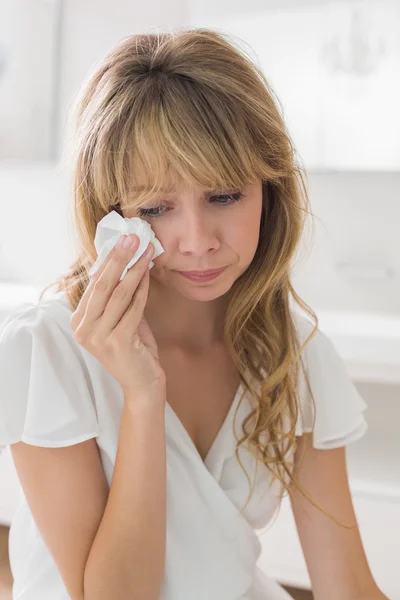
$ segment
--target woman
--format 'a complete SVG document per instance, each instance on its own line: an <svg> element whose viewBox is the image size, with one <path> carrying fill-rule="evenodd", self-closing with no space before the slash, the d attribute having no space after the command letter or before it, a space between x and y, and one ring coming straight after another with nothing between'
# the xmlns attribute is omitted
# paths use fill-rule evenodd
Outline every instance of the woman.
<svg viewBox="0 0 400 600"><path fill-rule="evenodd" d="M364 404L329 340L317 328L316 314L297 296L290 282L290 269L304 229L308 203L304 177L266 77L224 35L205 29L129 36L110 52L88 79L77 102L74 147L74 209L80 245L77 259L51 298L17 308L7 321L1 337L1 412L3 427L0 443L10 445L24 495L10 530L10 556L14 579L14 598L189 600L281 600L290 595L256 566L261 547L255 531L270 523L285 490L289 493L316 600L383 599L367 563L354 515L345 466L345 446L365 433ZM139 244L138 236L129 236L133 246L114 248L92 279L88 276L96 257L94 241L98 223L113 211L123 220L138 217L149 224L164 250L149 269L153 247L120 279ZM215 278L190 277L187 272L223 269ZM289 303L293 300L314 319L315 326Z"/></svg>

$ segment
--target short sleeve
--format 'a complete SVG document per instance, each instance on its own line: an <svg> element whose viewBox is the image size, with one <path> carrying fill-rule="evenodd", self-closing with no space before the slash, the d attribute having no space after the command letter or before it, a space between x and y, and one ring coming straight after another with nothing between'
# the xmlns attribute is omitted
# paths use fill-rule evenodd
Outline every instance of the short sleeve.
<svg viewBox="0 0 400 600"><path fill-rule="evenodd" d="M326 449L344 446L362 437L366 431L368 427L364 414L367 405L351 379L342 360L329 337L319 329L315 333L302 352L303 362L308 374L311 388L315 403L315 412L301 367L299 377L299 416L296 426L296 436L312 431L315 415L315 426L313 436L313 446L318 449ZM297 314L295 318L301 343L305 341L315 326L303 315Z"/></svg>
<svg viewBox="0 0 400 600"><path fill-rule="evenodd" d="M71 329L71 337L66 333L44 307L37 304L25 303L12 312L2 326L0 334L0 448L21 441L35 446L52 447L61 447L75 444L99 435L99 426L94 403L87 380L88 376Z"/></svg>

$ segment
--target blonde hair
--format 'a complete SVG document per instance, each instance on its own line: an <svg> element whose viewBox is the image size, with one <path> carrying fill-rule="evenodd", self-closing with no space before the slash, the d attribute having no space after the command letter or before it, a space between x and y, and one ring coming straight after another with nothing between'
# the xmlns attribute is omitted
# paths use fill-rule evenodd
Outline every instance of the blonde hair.
<svg viewBox="0 0 400 600"><path fill-rule="evenodd" d="M259 244L250 267L232 284L224 331L227 345L246 389L256 401L256 406L242 424L243 437L237 441L236 456L249 481L237 450L246 443L252 454L270 470L273 478L281 481L283 491L293 484L316 506L322 510L295 480L290 459L296 447L295 427L298 417L298 370L302 361L301 352L317 331L317 316L296 293L290 281L290 270L304 230L306 214L310 214L305 174L296 157L296 152L278 108L280 104L260 68L224 34L211 29L186 29L174 31L131 35L120 42L101 62L90 75L77 99L72 140L74 216L79 240L78 254L69 271L44 289L56 284L67 296L74 311L89 282L89 271L97 257L94 240L98 222L112 210L121 211L121 206L136 208L159 194L161 188L173 189L181 181L204 190L240 189L247 183L262 181L262 213ZM292 297L315 321L315 328L300 348L290 307ZM133 165L140 163L144 168L145 186L150 189L131 199ZM304 370L309 391L312 397L308 376ZM262 443L261 434L268 434Z"/></svg>

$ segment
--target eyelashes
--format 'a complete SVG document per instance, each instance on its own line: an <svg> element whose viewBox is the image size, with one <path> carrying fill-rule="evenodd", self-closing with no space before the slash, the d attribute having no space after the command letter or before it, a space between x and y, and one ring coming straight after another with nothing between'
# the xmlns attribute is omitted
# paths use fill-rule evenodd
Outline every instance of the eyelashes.
<svg viewBox="0 0 400 600"><path fill-rule="evenodd" d="M241 200L241 199L245 197L241 192L237 192L239 193L221 194L215 195L210 197L210 199L215 198L231 199L231 201L227 203L222 203L216 202L221 206L230 206ZM157 218L163 215L166 211L160 212L156 212L154 215L153 211L157 211L166 207L160 206L148 209L140 208L138 211L140 217Z"/></svg>

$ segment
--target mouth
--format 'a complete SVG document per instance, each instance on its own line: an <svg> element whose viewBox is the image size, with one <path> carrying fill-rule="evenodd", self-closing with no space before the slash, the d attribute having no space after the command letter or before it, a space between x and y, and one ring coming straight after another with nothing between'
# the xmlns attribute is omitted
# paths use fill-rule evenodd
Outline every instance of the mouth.
<svg viewBox="0 0 400 600"><path fill-rule="evenodd" d="M218 277L227 267L222 268L217 270L197 271L178 271L179 274L190 280L197 282L204 282L212 280Z"/></svg>
<svg viewBox="0 0 400 600"><path fill-rule="evenodd" d="M227 267L223 267L219 269L206 270L200 271L178 271L181 273L187 275L202 276L206 276L215 274L220 272L226 268Z"/></svg>

